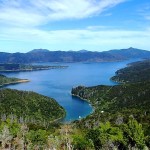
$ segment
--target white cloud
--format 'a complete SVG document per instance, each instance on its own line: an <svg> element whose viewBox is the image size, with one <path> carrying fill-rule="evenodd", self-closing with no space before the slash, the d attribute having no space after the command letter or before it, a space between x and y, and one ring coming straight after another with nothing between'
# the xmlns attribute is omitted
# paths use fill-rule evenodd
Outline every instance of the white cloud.
<svg viewBox="0 0 150 150"><path fill-rule="evenodd" d="M59 49L63 50L67 50L71 49L78 50L84 48L84 49L95 50L106 50L116 48L130 47L130 46L147 49L150 49L146 43L149 43L150 39L150 32L149 30L137 31L124 30L110 29L109 28L104 30L102 29L93 30L93 29L73 30L64 30L44 31L33 28L11 28L7 30L3 29L0 29L1 34L0 37L0 41L4 40L8 41L8 38L15 46L25 41L28 44L24 45L22 44L25 50L25 48L29 50L33 48L46 48L53 50ZM33 47L32 46L33 42L35 46Z"/></svg>
<svg viewBox="0 0 150 150"><path fill-rule="evenodd" d="M112 27L104 26L89 26L85 29L92 30L103 30L110 29Z"/></svg>
<svg viewBox="0 0 150 150"><path fill-rule="evenodd" d="M16 49L17 45L21 50L21 46L25 49L40 48L57 49L67 50L72 49L78 50L78 49L101 50L106 50L114 48L119 48L132 46L147 49L150 38L150 29L138 31L112 29L111 27L99 26L90 26L84 29L80 30L57 30L47 31L40 29L40 26L47 24L52 21L56 21L68 19L80 19L89 17L100 14L106 10L126 0L0 0L0 45L8 50L15 46Z"/></svg>
<svg viewBox="0 0 150 150"><path fill-rule="evenodd" d="M99 14L107 9L111 7L113 7L118 4L125 1L126 0L25 0L27 1L21 0L1 0L0 3L0 22L4 24L10 25L23 26L38 26L42 25L51 21L66 19L79 19L88 17Z"/></svg>

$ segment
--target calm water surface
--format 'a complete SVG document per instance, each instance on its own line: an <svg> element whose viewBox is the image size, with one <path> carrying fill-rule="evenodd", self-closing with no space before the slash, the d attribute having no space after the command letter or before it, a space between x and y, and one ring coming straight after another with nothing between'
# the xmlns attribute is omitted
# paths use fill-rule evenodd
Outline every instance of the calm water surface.
<svg viewBox="0 0 150 150"><path fill-rule="evenodd" d="M84 117L91 113L92 112L92 108L88 103L77 98L71 96L71 91L72 87L79 86L77 85L91 86L103 84L108 85L112 85L117 84L109 80L115 73L115 71L126 66L127 63L135 61L136 60L127 60L129 61L117 62L113 62L91 63L54 63L43 63L43 65L65 65L70 66L66 69L55 69L39 71L25 72L19 72L5 73L6 76L25 79L29 79L31 82L7 86L7 88L9 88L21 90L27 90L34 91L39 93L53 98L62 106L66 109L67 114L65 118L64 117L64 121L72 121L80 118L79 117L79 116Z"/></svg>

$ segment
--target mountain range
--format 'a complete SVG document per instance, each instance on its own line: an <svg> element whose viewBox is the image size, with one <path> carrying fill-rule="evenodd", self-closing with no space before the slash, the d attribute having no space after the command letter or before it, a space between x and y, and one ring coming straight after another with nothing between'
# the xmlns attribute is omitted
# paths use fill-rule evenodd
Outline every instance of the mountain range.
<svg viewBox="0 0 150 150"><path fill-rule="evenodd" d="M101 52L94 51L96 52L86 50L74 51L50 51L46 49L35 49L26 53L22 53L16 52L18 53L12 53L0 52L0 63L27 63L46 62L97 62L114 61L118 61L135 58L143 58L145 59L150 58L150 51L135 48L129 47L131 48L125 49L112 50Z"/></svg>

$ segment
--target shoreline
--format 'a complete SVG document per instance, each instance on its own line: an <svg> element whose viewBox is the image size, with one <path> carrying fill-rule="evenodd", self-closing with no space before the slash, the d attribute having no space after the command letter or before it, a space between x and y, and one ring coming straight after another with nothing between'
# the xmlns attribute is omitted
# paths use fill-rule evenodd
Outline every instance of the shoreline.
<svg viewBox="0 0 150 150"><path fill-rule="evenodd" d="M65 69L69 67L67 66L50 66L52 67L43 68L31 69L27 69L13 70L0 70L0 72L20 72L33 71L40 71L54 69Z"/></svg>
<svg viewBox="0 0 150 150"><path fill-rule="evenodd" d="M78 95L72 94L71 95L73 96L80 99L80 100L85 101L89 104L92 109L92 111L87 115L81 118L77 118L76 120L78 121L83 119L87 117L92 115L95 111L97 108L92 102L89 101L91 100L85 99L83 98ZM1 85L4 86L11 85L12 84L16 84L20 83L29 82L29 80L25 79L15 82L13 82ZM55 119L52 121L50 122L61 122L62 124L62 120L65 118L66 114L66 112L62 117ZM59 67L54 68L56 67L52 68L43 68L43 69L44 70L53 69L63 69L69 67L67 66L57 66ZM37 71L42 69L38 69L33 70L29 69L31 70L22 70L23 71ZM117 81L113 80L111 80L110 78L110 80L119 84L122 84L118 82ZM15 71L13 72L19 71L17 72L22 71L20 70L13 71L15 70L12 71L6 71L8 72L12 72ZM66 122L67 121L63 121L64 125ZM70 122L76 121L74 120Z"/></svg>
<svg viewBox="0 0 150 150"><path fill-rule="evenodd" d="M86 99L83 98L78 95L73 94L71 93L72 96L79 98L84 101L88 102L92 107L93 111L88 115L85 117L83 118L85 118L92 115L95 111L96 110L96 106L93 106L95 105L91 103L90 100ZM114 79L111 78L115 76L112 76L109 80L113 82L119 84L117 85L121 85L122 83L122 85L127 83L129 82L122 81L118 81ZM136 62L131 62L134 63ZM128 65L127 63L126 66ZM81 119L83 119L82 117ZM131 63L130 62L130 64L131 64ZM124 66L124 68L125 68L125 67ZM117 69L117 71L118 71L118 70Z"/></svg>
<svg viewBox="0 0 150 150"><path fill-rule="evenodd" d="M82 118L76 120L79 120L87 117L88 116L92 115L95 111L96 109L94 105L89 101L91 100L85 99L77 95L73 94L70 94L73 96L80 99L80 100L88 102L88 103L92 108L92 112L88 115ZM72 120L71 122L73 122Z"/></svg>
<svg viewBox="0 0 150 150"><path fill-rule="evenodd" d="M88 102L89 104L89 106L90 104L92 108L92 112L88 115L83 118L81 118L81 120L87 117L92 115L95 111L97 109L95 105L94 104L89 101L91 100L85 99L83 98L78 95L72 94L71 95L78 98L79 98L84 101ZM111 78L109 79L112 81L118 83L118 86L120 84L124 84L119 82L118 82L114 80L115 81L111 80ZM79 119L78 118L78 120L79 120Z"/></svg>
<svg viewBox="0 0 150 150"><path fill-rule="evenodd" d="M123 84L129 83L126 81L118 81L114 79L111 79L110 77L110 81L111 81L118 84L118 85Z"/></svg>

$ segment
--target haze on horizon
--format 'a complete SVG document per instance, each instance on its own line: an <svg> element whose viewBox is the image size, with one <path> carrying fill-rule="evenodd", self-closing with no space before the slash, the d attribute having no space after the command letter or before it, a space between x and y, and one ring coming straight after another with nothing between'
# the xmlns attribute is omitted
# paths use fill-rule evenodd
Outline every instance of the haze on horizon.
<svg viewBox="0 0 150 150"><path fill-rule="evenodd" d="M142 48L140 49L150 50L150 44L149 46L150 36L150 0L81 0L25 0L0 0L0 51L7 52L27 52L31 50L40 48L52 50L78 50L85 49L95 51L103 51L113 49L119 49L131 47Z"/></svg>

